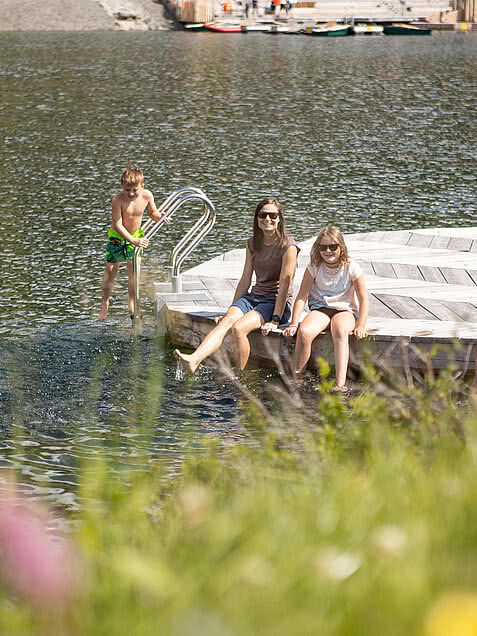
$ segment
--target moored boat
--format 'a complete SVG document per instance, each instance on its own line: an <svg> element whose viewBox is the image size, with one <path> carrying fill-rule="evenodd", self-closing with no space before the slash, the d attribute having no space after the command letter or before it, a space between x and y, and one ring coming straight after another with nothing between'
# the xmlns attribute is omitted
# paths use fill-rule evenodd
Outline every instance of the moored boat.
<svg viewBox="0 0 477 636"><path fill-rule="evenodd" d="M357 24L352 26L353 34L358 35L383 35L384 29L382 25L372 24Z"/></svg>
<svg viewBox="0 0 477 636"><path fill-rule="evenodd" d="M422 27L410 24L393 24L388 25L384 25L384 35L432 35L432 28L426 26Z"/></svg>
<svg viewBox="0 0 477 636"><path fill-rule="evenodd" d="M240 24L237 25L233 24L215 24L209 23L211 24L205 24L204 27L205 29L213 32L224 33L242 33L242 30Z"/></svg>
<svg viewBox="0 0 477 636"><path fill-rule="evenodd" d="M203 31L205 30L205 24L203 23L190 23L184 25L184 30L192 32Z"/></svg>
<svg viewBox="0 0 477 636"><path fill-rule="evenodd" d="M308 27L305 32L309 35L321 37L336 37L349 35L350 31L350 25L325 25L321 27Z"/></svg>
<svg viewBox="0 0 477 636"><path fill-rule="evenodd" d="M242 25L241 27L242 31L246 33L265 32L269 32L271 27L271 23L255 23L257 24L249 25Z"/></svg>

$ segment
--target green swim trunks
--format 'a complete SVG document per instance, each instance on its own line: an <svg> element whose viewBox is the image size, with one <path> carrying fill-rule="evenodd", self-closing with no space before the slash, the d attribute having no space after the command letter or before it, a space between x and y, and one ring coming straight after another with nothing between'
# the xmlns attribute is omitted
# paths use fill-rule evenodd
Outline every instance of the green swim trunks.
<svg viewBox="0 0 477 636"><path fill-rule="evenodd" d="M136 248L111 227L108 232L108 241L106 249L106 263L113 263L123 261L129 261L133 259ZM135 238L143 238L145 234L141 227L131 235Z"/></svg>

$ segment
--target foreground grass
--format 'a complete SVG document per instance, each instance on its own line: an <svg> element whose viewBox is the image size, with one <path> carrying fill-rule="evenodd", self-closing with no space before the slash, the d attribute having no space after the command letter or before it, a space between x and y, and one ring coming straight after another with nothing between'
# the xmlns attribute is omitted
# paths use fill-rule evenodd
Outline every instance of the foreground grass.
<svg viewBox="0 0 477 636"><path fill-rule="evenodd" d="M270 403L268 409L253 399L245 404L244 422L251 443L227 449L212 440L185 460L182 481L163 480L160 464L151 464L150 470L119 477L116 470L103 461L84 468L81 482L83 509L74 539L80 559L76 597L60 608L41 607L5 588L0 594L0 634L95 634L250 635L377 635L466 636L477 632L477 419L473 407L456 401L456 386L450 374L385 397L377 396L378 379L370 372L368 388L347 403L328 392L330 386L323 382L313 414L302 412L283 399Z"/></svg>

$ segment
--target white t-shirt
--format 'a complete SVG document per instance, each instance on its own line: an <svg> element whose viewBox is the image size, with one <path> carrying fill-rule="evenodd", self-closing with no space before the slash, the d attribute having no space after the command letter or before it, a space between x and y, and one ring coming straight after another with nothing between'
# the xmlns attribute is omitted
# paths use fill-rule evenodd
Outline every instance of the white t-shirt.
<svg viewBox="0 0 477 636"><path fill-rule="evenodd" d="M353 283L357 279L362 275L362 270L359 264L354 261L350 261L347 265L335 270L329 268L323 263L317 266L309 263L306 270L313 276L313 284L309 295L308 302L310 308L326 307L335 309L351 311L356 317L359 312L359 303Z"/></svg>

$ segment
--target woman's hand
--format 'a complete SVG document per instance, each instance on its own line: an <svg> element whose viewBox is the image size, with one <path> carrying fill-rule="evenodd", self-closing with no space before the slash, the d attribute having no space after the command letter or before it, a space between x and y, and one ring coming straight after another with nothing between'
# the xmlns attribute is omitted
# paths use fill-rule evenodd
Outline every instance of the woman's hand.
<svg viewBox="0 0 477 636"><path fill-rule="evenodd" d="M290 324L283 332L284 336L288 337L292 337L296 334L298 329L298 325L294 324Z"/></svg>
<svg viewBox="0 0 477 636"><path fill-rule="evenodd" d="M353 331L354 335L357 339L361 339L367 337L367 332L365 328L357 326Z"/></svg>
<svg viewBox="0 0 477 636"><path fill-rule="evenodd" d="M278 324L274 322L269 321L269 322L264 323L261 328L261 332L263 336L267 336L274 328L278 326Z"/></svg>

